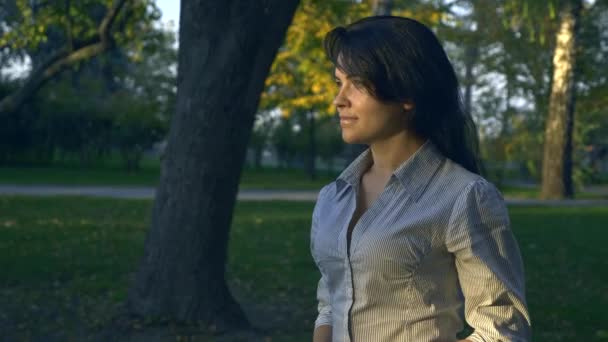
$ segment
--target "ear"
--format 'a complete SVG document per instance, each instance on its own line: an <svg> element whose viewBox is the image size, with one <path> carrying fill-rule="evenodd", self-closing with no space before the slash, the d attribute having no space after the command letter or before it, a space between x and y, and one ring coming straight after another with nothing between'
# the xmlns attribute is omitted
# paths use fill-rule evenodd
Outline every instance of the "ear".
<svg viewBox="0 0 608 342"><path fill-rule="evenodd" d="M406 102L403 105L404 110L407 112L411 111L414 107L415 107L413 102L410 100Z"/></svg>

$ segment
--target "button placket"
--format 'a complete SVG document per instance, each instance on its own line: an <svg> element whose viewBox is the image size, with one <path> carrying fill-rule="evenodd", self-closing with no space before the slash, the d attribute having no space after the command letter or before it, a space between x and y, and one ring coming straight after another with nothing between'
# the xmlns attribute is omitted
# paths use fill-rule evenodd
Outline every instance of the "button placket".
<svg viewBox="0 0 608 342"><path fill-rule="evenodd" d="M352 258L353 253L356 249L367 229L369 229L369 224L381 213L385 206L394 196L397 191L400 184L394 174L378 197L360 218L353 230L351 237L349 258ZM355 233L360 223L365 228L359 228L356 236Z"/></svg>
<svg viewBox="0 0 608 342"><path fill-rule="evenodd" d="M352 268L352 257L355 252L358 244L368 227L370 222L381 213L386 201L391 198L396 193L395 185L400 185L396 178L393 174L387 184L376 200L372 204L361 216L353 228L351 234L350 249L347 249L346 257L347 265L346 269L350 286L346 289L350 299L348 309L346 313L345 327L347 332L347 341L352 340L351 321L351 311L354 304L354 276ZM353 214L356 209L357 192L359 188L355 187L354 207ZM361 225L363 225L363 230L361 231L362 228L356 229ZM356 231L360 234L355 235ZM349 223L348 221L347 228Z"/></svg>

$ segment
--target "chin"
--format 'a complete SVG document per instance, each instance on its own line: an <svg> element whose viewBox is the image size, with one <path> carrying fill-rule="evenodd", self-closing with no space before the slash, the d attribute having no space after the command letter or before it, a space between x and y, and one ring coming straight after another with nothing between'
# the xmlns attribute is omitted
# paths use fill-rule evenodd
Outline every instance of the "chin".
<svg viewBox="0 0 608 342"><path fill-rule="evenodd" d="M356 135L349 134L345 134L343 131L342 136L342 140L347 144L366 144L366 143L361 137L357 137Z"/></svg>

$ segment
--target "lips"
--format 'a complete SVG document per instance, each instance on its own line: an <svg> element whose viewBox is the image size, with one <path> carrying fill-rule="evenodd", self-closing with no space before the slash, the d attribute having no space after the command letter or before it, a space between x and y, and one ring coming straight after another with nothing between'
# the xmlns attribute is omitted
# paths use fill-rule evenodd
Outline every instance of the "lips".
<svg viewBox="0 0 608 342"><path fill-rule="evenodd" d="M347 126L353 124L358 120L356 117L352 116L340 116L340 125L343 126Z"/></svg>

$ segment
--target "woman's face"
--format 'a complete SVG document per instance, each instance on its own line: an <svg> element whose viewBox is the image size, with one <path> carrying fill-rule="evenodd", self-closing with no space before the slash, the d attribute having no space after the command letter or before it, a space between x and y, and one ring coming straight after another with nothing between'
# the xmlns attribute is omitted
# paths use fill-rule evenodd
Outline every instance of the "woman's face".
<svg viewBox="0 0 608 342"><path fill-rule="evenodd" d="M363 86L360 80L354 77L349 77L336 67L335 73L336 83L340 89L333 102L337 108L340 118L340 124L342 133L342 137L345 142L351 144L366 144L370 145L377 141L382 141L406 129L406 115L405 111L412 108L409 104L388 103L382 102L373 97Z"/></svg>

